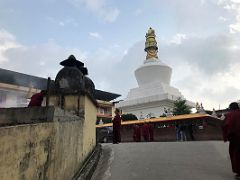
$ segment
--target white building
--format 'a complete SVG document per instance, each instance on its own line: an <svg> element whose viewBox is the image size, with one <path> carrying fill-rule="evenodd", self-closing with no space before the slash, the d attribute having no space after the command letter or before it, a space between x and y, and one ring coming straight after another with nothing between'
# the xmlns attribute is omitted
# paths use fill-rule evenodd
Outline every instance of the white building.
<svg viewBox="0 0 240 180"><path fill-rule="evenodd" d="M147 117L158 117L163 114L164 114L166 110L170 111L173 109L173 105L174 101L183 96L180 91L176 88L171 86L170 84L172 72L172 68L167 65L160 60L157 55L158 50L157 43L155 37L155 31L151 27L146 34L145 50L147 53L146 59L140 67L135 70L135 76L138 83L138 87L130 90L127 96L126 100L122 101L115 106L121 109L125 113L130 113L135 114L138 118ZM187 103L190 107L194 107L195 105L193 102L187 101Z"/></svg>

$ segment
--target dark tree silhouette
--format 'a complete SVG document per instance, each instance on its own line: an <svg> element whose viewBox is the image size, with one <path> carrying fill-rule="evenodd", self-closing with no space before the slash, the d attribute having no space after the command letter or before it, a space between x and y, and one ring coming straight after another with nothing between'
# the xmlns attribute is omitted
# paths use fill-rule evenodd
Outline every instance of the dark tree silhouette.
<svg viewBox="0 0 240 180"><path fill-rule="evenodd" d="M191 107L190 107L186 104L186 100L184 99L179 98L179 99L174 102L173 115L177 115L190 114L191 112Z"/></svg>
<svg viewBox="0 0 240 180"><path fill-rule="evenodd" d="M131 114L122 114L121 117L123 121L129 121L133 120L137 120L139 119L135 116L137 115Z"/></svg>

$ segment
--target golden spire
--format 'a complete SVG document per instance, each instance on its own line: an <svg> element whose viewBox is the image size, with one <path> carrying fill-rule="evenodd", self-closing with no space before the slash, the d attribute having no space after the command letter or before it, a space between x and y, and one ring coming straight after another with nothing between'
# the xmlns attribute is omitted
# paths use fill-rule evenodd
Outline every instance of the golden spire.
<svg viewBox="0 0 240 180"><path fill-rule="evenodd" d="M157 42L155 38L156 37L155 32L151 27L150 27L145 37L146 37L145 48L144 50L148 53L147 54L146 59L154 58L158 58L157 53L158 51Z"/></svg>

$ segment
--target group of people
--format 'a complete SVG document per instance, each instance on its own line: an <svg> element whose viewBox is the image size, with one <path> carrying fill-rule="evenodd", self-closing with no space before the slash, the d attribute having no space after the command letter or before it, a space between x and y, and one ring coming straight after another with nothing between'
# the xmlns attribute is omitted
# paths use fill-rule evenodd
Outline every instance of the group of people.
<svg viewBox="0 0 240 180"><path fill-rule="evenodd" d="M136 142L141 142L141 137L143 137L143 140L146 142L150 141L154 141L154 127L152 123L144 123L143 125L137 124L133 125L133 140ZM113 119L113 144L117 144L121 142L121 120L120 111L117 107L115 110L115 115Z"/></svg>
<svg viewBox="0 0 240 180"><path fill-rule="evenodd" d="M240 180L240 109L238 103L234 102L229 105L229 112L225 114L225 118L223 123L222 126L223 138L224 142L230 141L229 142L229 151L233 173L235 173L235 179ZM192 125L185 126L181 125L177 125L176 128L177 140L183 141L186 140L187 133L189 135L192 140L194 140Z"/></svg>
<svg viewBox="0 0 240 180"><path fill-rule="evenodd" d="M143 125L137 124L133 125L133 140L136 142L141 142L141 137L143 137L143 140L146 142L150 141L154 141L154 127L152 123L144 123Z"/></svg>
<svg viewBox="0 0 240 180"><path fill-rule="evenodd" d="M224 142L229 141L229 152L232 166L232 170L235 174L236 172L235 179L240 180L240 109L238 105L238 103L234 102L229 105L229 112L225 115L225 119L222 126ZM143 137L144 141L152 141L154 140L153 135L153 128L154 130L153 124L149 123L144 123L143 125L137 124L136 123L133 127L133 138L135 142L139 142L141 141L141 137ZM120 132L121 126L121 120L120 113L119 109L115 109L115 116L113 120L113 143L117 143L121 142L121 136ZM192 141L193 140L194 140L192 125L177 125L176 128L176 132L177 140L183 141L186 140L187 132Z"/></svg>
<svg viewBox="0 0 240 180"><path fill-rule="evenodd" d="M193 134L192 124L188 124L190 125L176 125L176 140L179 141L187 141L188 139L194 141L195 139L194 135Z"/></svg>

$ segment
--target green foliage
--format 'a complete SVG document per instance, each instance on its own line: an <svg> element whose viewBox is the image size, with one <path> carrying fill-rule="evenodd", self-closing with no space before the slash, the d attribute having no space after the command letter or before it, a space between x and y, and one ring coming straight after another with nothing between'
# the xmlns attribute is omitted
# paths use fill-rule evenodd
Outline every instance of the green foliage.
<svg viewBox="0 0 240 180"><path fill-rule="evenodd" d="M100 119L102 119L103 123L104 124L108 123L112 123L112 119L111 118L99 117L98 116L96 124L99 124Z"/></svg>
<svg viewBox="0 0 240 180"><path fill-rule="evenodd" d="M173 115L178 115L189 114L191 113L191 109L188 105L187 107L186 100L184 99L179 98L179 99L174 102Z"/></svg>
<svg viewBox="0 0 240 180"><path fill-rule="evenodd" d="M104 118L103 121L104 124L108 123L112 123L112 119L110 118Z"/></svg>
<svg viewBox="0 0 240 180"><path fill-rule="evenodd" d="M139 119L135 116L137 115L131 114L122 114L121 117L123 121L128 121L137 120Z"/></svg>
<svg viewBox="0 0 240 180"><path fill-rule="evenodd" d="M167 115L165 113L159 116L160 117L166 117Z"/></svg>

